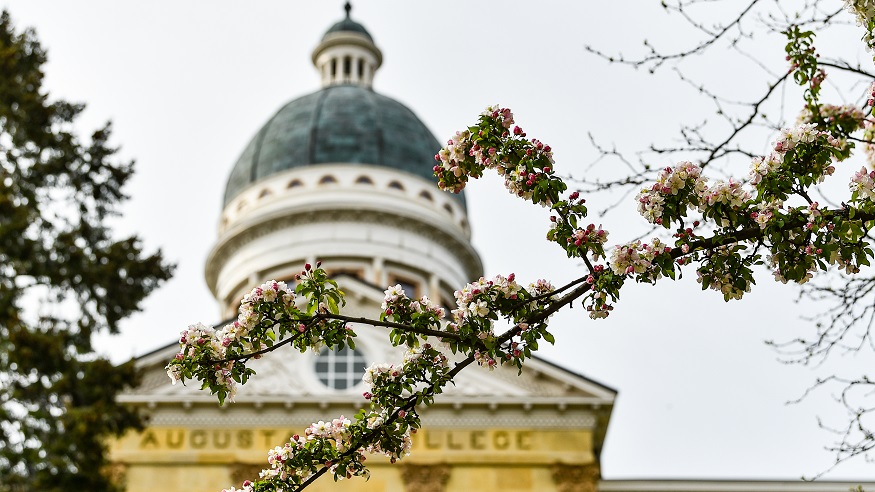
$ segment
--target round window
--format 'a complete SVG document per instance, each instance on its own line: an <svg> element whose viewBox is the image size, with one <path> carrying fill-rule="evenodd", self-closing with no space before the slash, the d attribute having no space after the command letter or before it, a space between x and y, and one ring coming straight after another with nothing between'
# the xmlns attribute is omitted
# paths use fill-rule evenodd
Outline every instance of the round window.
<svg viewBox="0 0 875 492"><path fill-rule="evenodd" d="M362 352L345 347L341 350L331 350L323 348L316 360L315 369L316 375L322 383L331 388L341 390L353 387L360 382L366 367L366 362Z"/></svg>

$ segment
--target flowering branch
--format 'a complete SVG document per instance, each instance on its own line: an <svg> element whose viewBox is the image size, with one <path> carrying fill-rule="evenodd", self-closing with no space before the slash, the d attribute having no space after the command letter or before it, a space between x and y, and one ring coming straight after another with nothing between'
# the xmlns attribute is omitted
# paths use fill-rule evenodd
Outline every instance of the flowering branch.
<svg viewBox="0 0 875 492"><path fill-rule="evenodd" d="M456 308L449 314L426 297L411 300L399 285L388 287L378 320L343 315L344 294L319 266L305 265L293 290L281 282L269 281L243 298L237 320L217 331L199 324L188 328L180 337L181 351L168 365L170 380L198 379L222 401L233 398L237 387L255 373L245 362L281 346L290 344L300 350L353 347L355 335L349 322L388 327L391 344L408 348L401 363L370 365L362 379L369 388L363 395L371 404L353 417L317 422L270 453L268 467L257 482L244 482L242 491L300 490L329 471L337 479L368 475L364 452L385 454L393 463L410 453L411 435L421 426L417 407L431 404L460 371L474 362L490 370L507 363L521 370L542 339L554 343L547 320L564 307L580 301L593 319L608 317L626 280L655 283L662 278L679 278L682 267L694 264L701 288L721 291L725 300L739 299L752 288L754 265L770 264L777 281L805 283L817 272L836 265L853 274L874 255L868 243L869 228L875 219L875 172L859 171L849 183L850 199L840 208L820 207L806 192L833 174L836 163L849 157L854 144L841 136L861 128L864 120L843 109L826 119L817 104L816 77L804 60L797 65L809 75L795 77L798 83L810 84L811 120L781 132L769 156L753 158L748 183L732 180L710 183L700 166L687 161L661 170L653 184L638 191L638 210L649 223L673 232L674 245L656 237L645 243L638 239L606 251L608 231L586 221L586 201L576 192L564 196L568 186L554 174L551 147L528 137L507 108L489 107L476 124L456 134L437 155L434 169L442 189L458 192L489 168L504 176L506 188L516 196L551 210L547 239L586 264L588 273L558 289L543 279L523 288L513 274L474 281L455 292ZM791 51L804 58L811 54L803 34ZM463 355L463 360L450 368L444 349ZM496 335L494 327L499 318L510 322L511 329ZM687 227L689 210L696 210L702 219ZM699 235L706 222L715 228L709 238Z"/></svg>

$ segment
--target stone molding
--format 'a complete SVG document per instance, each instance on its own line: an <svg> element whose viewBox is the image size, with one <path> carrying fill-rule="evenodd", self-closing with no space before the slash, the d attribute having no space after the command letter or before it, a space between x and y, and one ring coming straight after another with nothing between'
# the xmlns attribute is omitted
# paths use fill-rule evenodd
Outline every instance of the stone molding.
<svg viewBox="0 0 875 492"><path fill-rule="evenodd" d="M583 465L556 464L552 469L552 477L557 487L557 492L597 492L600 478L600 469L597 464Z"/></svg>
<svg viewBox="0 0 875 492"><path fill-rule="evenodd" d="M451 467L445 464L429 465L416 465L408 464L400 466L400 471L406 492L445 492L447 484L449 480L451 471Z"/></svg>
<svg viewBox="0 0 875 492"><path fill-rule="evenodd" d="M217 412L213 414L195 414L176 411L172 412L156 412L151 414L149 422L150 426L212 426L241 427L261 425L278 427L307 425L312 419L312 414L298 416L257 414L243 415L236 414L232 415ZM531 428L535 425L543 429L560 429L575 428L590 429L596 427L597 419L591 415L546 417L533 423L533 419L522 416L486 416L474 418L466 418L464 414L429 418L424 416L423 419L429 428L471 428L480 429L490 427Z"/></svg>
<svg viewBox="0 0 875 492"><path fill-rule="evenodd" d="M399 229L419 235L426 238L457 256L468 273L478 275L482 272L482 263L470 243L462 238L446 231L436 229L435 224L426 223L415 218L374 210L333 208L328 210L312 210L306 213L286 214L278 214L247 226L238 232L231 233L222 238L210 254L207 262L206 277L207 283L211 290L215 290L220 270L225 263L233 254L252 241L277 231L289 229L306 224L317 223L346 222L369 223L394 226Z"/></svg>

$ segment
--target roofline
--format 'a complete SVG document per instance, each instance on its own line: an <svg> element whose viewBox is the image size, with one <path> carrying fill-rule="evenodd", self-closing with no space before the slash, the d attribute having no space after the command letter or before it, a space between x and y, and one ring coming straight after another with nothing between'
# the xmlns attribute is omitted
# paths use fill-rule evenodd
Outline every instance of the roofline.
<svg viewBox="0 0 875 492"><path fill-rule="evenodd" d="M869 488L875 488L875 482L846 480L813 481L778 479L623 479L613 480L609 479L599 481L598 490L602 492L799 492L803 491L820 492L847 492L852 487L860 485Z"/></svg>
<svg viewBox="0 0 875 492"><path fill-rule="evenodd" d="M619 390L600 382L594 380L580 373L570 370L563 366L539 356L533 354L532 358L544 363L553 368L566 373L574 377L581 379L598 386L607 391L614 393L615 396L619 394Z"/></svg>
<svg viewBox="0 0 875 492"><path fill-rule="evenodd" d="M543 364L550 368L573 378L584 381L600 388L606 392L611 393L614 400L619 394L619 390L576 372L570 370L565 367L536 355L532 355L532 359L539 363ZM171 347L175 347L179 345L179 341L174 341L133 358L135 363L139 365L150 363L149 359L153 359L162 352L169 352ZM229 318L210 326L217 329L230 323L233 323L236 318ZM379 290L379 287L374 284L362 281L366 286Z"/></svg>

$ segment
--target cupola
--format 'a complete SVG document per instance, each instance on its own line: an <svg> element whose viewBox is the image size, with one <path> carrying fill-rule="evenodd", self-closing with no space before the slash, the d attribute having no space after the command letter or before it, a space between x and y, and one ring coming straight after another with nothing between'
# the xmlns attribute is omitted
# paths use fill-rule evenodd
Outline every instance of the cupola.
<svg viewBox="0 0 875 492"><path fill-rule="evenodd" d="M372 291L374 286L401 285L412 298L426 295L444 305L452 306L454 289L482 275L482 262L470 242L470 231L463 194L439 193L433 173L434 156L441 146L421 120L405 105L372 89L371 84L375 70L381 65L382 56L365 27L351 19L348 2L345 17L328 29L313 53L313 62L322 74L322 88L284 104L255 134L234 165L227 182L217 241L206 262L206 281L219 303L222 317L233 317L240 298L252 288L269 279L292 281L303 264L319 261L332 276L344 276L344 287L357 281ZM379 306L380 294L371 308ZM364 311L357 315L375 315Z"/></svg>
<svg viewBox="0 0 875 492"><path fill-rule="evenodd" d="M322 88L342 84L351 84L371 88L375 71L382 65L382 55L365 27L350 18L351 5L347 2L345 5L346 17L335 24L325 33L320 43L314 50L312 56L312 61L321 75Z"/></svg>

